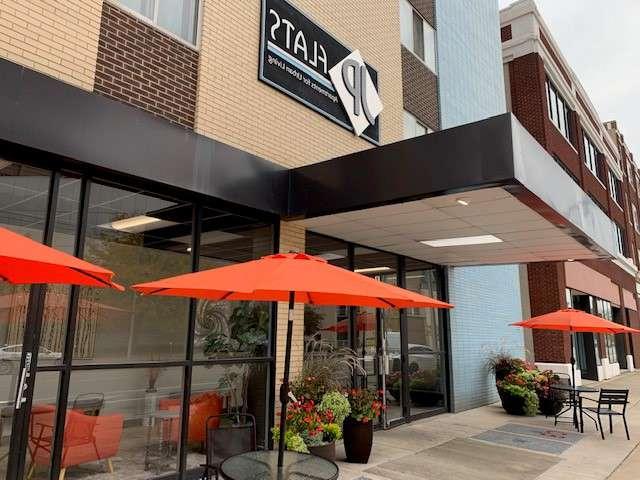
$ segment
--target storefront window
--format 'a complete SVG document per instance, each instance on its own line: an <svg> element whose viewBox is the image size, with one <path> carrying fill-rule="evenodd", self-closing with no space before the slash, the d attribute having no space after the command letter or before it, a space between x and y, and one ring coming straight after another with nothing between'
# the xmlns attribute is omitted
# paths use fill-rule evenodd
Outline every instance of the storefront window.
<svg viewBox="0 0 640 480"><path fill-rule="evenodd" d="M6 474L7 460L11 431L12 405L17 385L19 369L19 360L22 350L23 338L29 300L30 287L0 282L0 460L0 477L4 478ZM49 193L50 175L45 171L6 161L0 158L0 226L29 237L37 241L43 240Z"/></svg>
<svg viewBox="0 0 640 480"><path fill-rule="evenodd" d="M148 368L118 369L91 371L76 371L71 374L63 446L61 470L72 469L69 476L77 479L92 478L110 473L115 477L146 479L177 471L180 432L183 379L182 367L150 367ZM46 443L37 447L33 454L37 464L40 456L45 457L51 445Z"/></svg>
<svg viewBox="0 0 640 480"><path fill-rule="evenodd" d="M193 368L188 428L187 451L187 470L201 472L201 464L205 463L204 443L207 420L210 426L222 428L247 421L247 415L255 416L257 445L264 447L268 441L266 427L267 422L268 376L268 363L246 363L211 366L197 366Z"/></svg>
<svg viewBox="0 0 640 480"><path fill-rule="evenodd" d="M84 259L116 272L118 282L129 288L133 284L190 272L191 268L191 234L192 206L158 198L144 192L127 190L100 184L91 184ZM187 328L189 300L184 298L140 296L130 289L121 292L105 289L82 288L79 304L86 306L78 312L74 358L77 363L152 361L172 359L184 359Z"/></svg>
<svg viewBox="0 0 640 480"><path fill-rule="evenodd" d="M412 414L424 413L444 406L444 378L442 367L441 327L441 312L435 309L406 309L408 341L409 389ZM406 281L406 288L421 294L435 298L441 298L438 271L434 268L412 270L419 265L412 265L419 262L407 262Z"/></svg>
<svg viewBox="0 0 640 480"><path fill-rule="evenodd" d="M194 338L194 359L212 359L234 357L263 357L268 355L269 337L271 318L271 302L237 302L201 300L197 302ZM202 233L200 239L200 250L199 267L201 271L260 258L273 252L273 227L256 220L212 209L206 208L203 212Z"/></svg>
<svg viewBox="0 0 640 480"><path fill-rule="evenodd" d="M337 349L351 346L350 339L350 308L342 306L322 306L306 305L304 311L304 331L305 345L315 342L321 342ZM345 268L349 268L347 243L311 233L307 233L306 240L306 253L326 259L330 264Z"/></svg>

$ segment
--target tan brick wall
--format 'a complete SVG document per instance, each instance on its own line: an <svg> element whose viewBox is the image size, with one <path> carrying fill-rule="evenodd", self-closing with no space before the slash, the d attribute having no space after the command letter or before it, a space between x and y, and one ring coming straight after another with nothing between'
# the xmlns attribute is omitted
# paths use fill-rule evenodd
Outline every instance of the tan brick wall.
<svg viewBox="0 0 640 480"><path fill-rule="evenodd" d="M196 131L287 166L297 166L372 147L371 143L356 137L352 133L258 80L258 69L260 34L260 0L239 2L224 0L204 0L197 110L196 115ZM384 110L381 115L381 143L388 143L402 139L402 88L400 47L399 8L397 0L374 2L367 0L294 0L294 4L349 47L360 50L364 59L379 71L379 84Z"/></svg>
<svg viewBox="0 0 640 480"><path fill-rule="evenodd" d="M0 57L25 66L76 86L88 90L93 89L100 23L102 0L0 0Z"/></svg>
<svg viewBox="0 0 640 480"><path fill-rule="evenodd" d="M292 352L290 373L293 380L302 367L304 348L304 309L302 304L296 304L294 311L294 324L292 342ZM287 303L279 302L277 312L277 332L276 355L276 400L279 390L280 384L283 378L286 337L288 314L288 307ZM286 253L293 251L298 251L303 252L305 249L305 229L299 222L280 222L280 239L279 252Z"/></svg>

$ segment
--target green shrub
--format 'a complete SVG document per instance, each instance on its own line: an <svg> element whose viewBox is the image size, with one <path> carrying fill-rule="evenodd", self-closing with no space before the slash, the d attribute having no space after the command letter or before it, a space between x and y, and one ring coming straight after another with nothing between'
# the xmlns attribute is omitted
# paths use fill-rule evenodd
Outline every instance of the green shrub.
<svg viewBox="0 0 640 480"><path fill-rule="evenodd" d="M341 426L344 420L351 412L351 408L348 400L342 392L335 391L331 391L324 394L320 403L318 406L318 411L325 416L331 417L331 422Z"/></svg>

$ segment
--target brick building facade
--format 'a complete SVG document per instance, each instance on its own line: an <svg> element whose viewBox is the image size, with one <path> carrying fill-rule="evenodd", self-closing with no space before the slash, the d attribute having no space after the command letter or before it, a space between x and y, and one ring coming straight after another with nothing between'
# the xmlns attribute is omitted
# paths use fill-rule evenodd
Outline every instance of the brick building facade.
<svg viewBox="0 0 640 480"><path fill-rule="evenodd" d="M632 327L638 327L636 282L639 264L637 231L633 220L638 204L636 165L615 122L602 122L575 74L565 59L532 1L522 0L501 11L501 31L506 92L509 109L536 140L610 219L617 246L617 255L609 260L590 260L560 263L540 263L527 265L532 315L539 315L569 306L584 309ZM578 350L594 351L595 355L584 355L578 359L583 375L592 378L608 378L618 373L620 368L631 368L640 361L640 353L629 336L620 339L599 335L594 338L579 338ZM533 340L536 361L562 369L569 362L571 351L568 334L534 331Z"/></svg>

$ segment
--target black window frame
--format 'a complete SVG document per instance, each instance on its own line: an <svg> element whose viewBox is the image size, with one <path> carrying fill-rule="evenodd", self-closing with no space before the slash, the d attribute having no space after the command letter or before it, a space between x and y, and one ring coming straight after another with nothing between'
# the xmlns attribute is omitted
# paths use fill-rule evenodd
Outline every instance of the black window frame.
<svg viewBox="0 0 640 480"><path fill-rule="evenodd" d="M557 88L549 78L546 77L545 86L547 101L547 113L551 122L563 136L571 143L571 129L569 128L570 110L566 101ZM552 99L552 93L553 95L553 102ZM560 120L562 117L562 123Z"/></svg>

